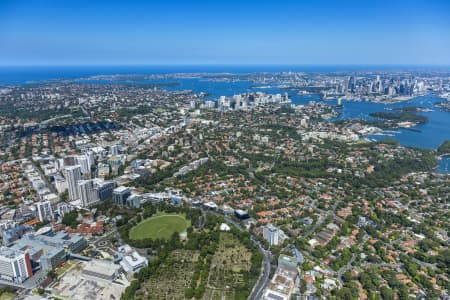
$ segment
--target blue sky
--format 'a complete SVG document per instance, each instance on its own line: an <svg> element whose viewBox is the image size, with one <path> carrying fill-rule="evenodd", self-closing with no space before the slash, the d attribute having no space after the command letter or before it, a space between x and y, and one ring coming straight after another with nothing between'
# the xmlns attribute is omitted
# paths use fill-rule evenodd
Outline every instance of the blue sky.
<svg viewBox="0 0 450 300"><path fill-rule="evenodd" d="M391 0L331 1L318 0L276 1L195 0L137 1L56 1L42 1L0 0L0 65L82 65L181 64L299 64L450 65L450 1Z"/></svg>

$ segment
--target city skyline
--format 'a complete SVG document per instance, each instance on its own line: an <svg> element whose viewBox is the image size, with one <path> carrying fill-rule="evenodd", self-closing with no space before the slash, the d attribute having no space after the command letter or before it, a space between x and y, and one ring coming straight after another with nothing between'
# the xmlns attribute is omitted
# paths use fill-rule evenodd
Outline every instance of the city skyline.
<svg viewBox="0 0 450 300"><path fill-rule="evenodd" d="M450 27L450 21L446 17L450 11L450 4L445 1L366 1L362 3L357 1L317 1L310 3L286 1L281 4L273 1L264 1L239 3L235 1L219 2L192 1L188 3L174 0L166 2L137 2L126 4L114 1L92 3L85 1L59 3L47 1L1 1L0 6L0 65L218 65L222 64L329 65L450 65L450 39L445 30Z"/></svg>

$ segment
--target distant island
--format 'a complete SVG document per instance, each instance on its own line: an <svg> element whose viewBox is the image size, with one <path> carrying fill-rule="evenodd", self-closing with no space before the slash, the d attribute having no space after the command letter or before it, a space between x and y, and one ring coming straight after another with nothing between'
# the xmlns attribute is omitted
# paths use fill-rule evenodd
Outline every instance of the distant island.
<svg viewBox="0 0 450 300"><path fill-rule="evenodd" d="M401 112L378 112L370 113L370 116L376 118L391 121L398 122L396 123L405 122L409 122L417 124L421 124L426 123L428 122L428 118L425 116L415 114L410 112L403 111Z"/></svg>
<svg viewBox="0 0 450 300"><path fill-rule="evenodd" d="M450 154L450 140L445 140L437 149L438 156L439 155L443 155Z"/></svg>
<svg viewBox="0 0 450 300"><path fill-rule="evenodd" d="M428 112L433 111L433 110L420 106L407 106L403 107L393 108L392 110L396 111L407 112Z"/></svg>

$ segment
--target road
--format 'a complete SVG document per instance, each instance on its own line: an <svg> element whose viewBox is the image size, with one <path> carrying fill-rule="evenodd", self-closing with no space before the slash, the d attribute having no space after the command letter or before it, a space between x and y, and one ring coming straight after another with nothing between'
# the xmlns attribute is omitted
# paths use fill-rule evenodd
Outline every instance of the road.
<svg viewBox="0 0 450 300"><path fill-rule="evenodd" d="M342 277L342 276L346 271L350 269L358 254L354 253L353 253L351 258L348 263L340 268L337 272L338 280L340 281L341 285L343 284ZM359 242L358 247L360 249L362 248L362 244L363 246L369 238L369 237L366 233L363 237L363 239Z"/></svg>
<svg viewBox="0 0 450 300"><path fill-rule="evenodd" d="M263 254L263 271L262 275L257 283L254 287L251 294L248 299L253 300L258 300L262 298L264 290L268 283L270 279L271 261L272 254L268 251L267 251L262 247L261 243L252 237L252 241L256 244L257 244L260 250Z"/></svg>
<svg viewBox="0 0 450 300"><path fill-rule="evenodd" d="M336 201L338 202L335 202L330 210L326 211L319 208L315 205L310 206L315 210L325 215L321 215L317 221L303 236L304 238L308 237L313 233L314 233L319 226L321 226L325 219L330 216L342 222L346 221L335 215L335 211L337 206L339 205L341 201Z"/></svg>

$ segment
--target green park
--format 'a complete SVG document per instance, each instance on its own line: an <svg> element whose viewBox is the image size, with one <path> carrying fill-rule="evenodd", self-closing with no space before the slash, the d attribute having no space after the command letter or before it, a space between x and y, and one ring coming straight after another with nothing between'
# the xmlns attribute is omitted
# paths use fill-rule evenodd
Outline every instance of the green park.
<svg viewBox="0 0 450 300"><path fill-rule="evenodd" d="M169 239L175 232L180 233L185 232L190 225L190 221L186 219L184 215L180 214L160 214L144 220L130 230L130 238L134 240L149 239Z"/></svg>

